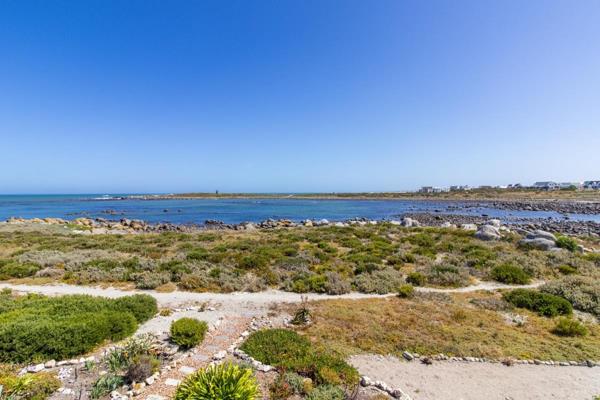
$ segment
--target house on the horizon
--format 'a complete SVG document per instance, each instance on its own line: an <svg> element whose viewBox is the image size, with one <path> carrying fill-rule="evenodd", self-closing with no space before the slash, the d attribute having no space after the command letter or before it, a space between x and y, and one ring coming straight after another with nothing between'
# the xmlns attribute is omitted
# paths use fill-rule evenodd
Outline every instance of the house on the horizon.
<svg viewBox="0 0 600 400"><path fill-rule="evenodd" d="M439 193L443 192L443 189L439 187L428 186L424 186L419 189L419 193Z"/></svg>
<svg viewBox="0 0 600 400"><path fill-rule="evenodd" d="M583 188L586 189L596 190L600 190L600 180L597 180L593 181L585 181L583 184Z"/></svg>
<svg viewBox="0 0 600 400"><path fill-rule="evenodd" d="M471 190L470 186L466 185L453 185L448 189L452 192L457 191L466 191Z"/></svg>
<svg viewBox="0 0 600 400"><path fill-rule="evenodd" d="M555 190L559 189L560 185L556 182L550 181L542 181L540 182L535 182L533 186L532 187L537 189L544 190Z"/></svg>

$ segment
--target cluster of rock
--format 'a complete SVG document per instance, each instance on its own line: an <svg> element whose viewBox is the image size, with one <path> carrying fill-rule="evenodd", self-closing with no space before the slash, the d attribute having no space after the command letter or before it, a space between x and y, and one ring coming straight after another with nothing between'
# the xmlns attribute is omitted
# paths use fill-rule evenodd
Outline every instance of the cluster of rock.
<svg viewBox="0 0 600 400"><path fill-rule="evenodd" d="M405 360L408 361L418 360L429 365L434 361L465 362L484 363L501 363L506 365L521 364L537 365L560 366L575 366L596 367L600 366L600 361L587 360L581 361L560 361L531 359L504 359L502 360L478 357L464 357L448 356L444 354L440 354L432 356L425 356L414 353L405 350L402 355Z"/></svg>
<svg viewBox="0 0 600 400"><path fill-rule="evenodd" d="M511 218L506 221L508 226L512 228L520 228L528 231L541 230L559 233L569 235L581 235L600 236L600 223L592 221L580 221L561 219L548 218L544 219L534 218ZM482 215L478 216L470 215L431 213L408 213L403 216L419 220L423 226L440 227L453 227L476 226L487 224L489 217Z"/></svg>
<svg viewBox="0 0 600 400"><path fill-rule="evenodd" d="M556 236L549 232L541 230L536 230L532 232L524 232L526 237L519 241L519 245L524 247L547 251L555 251L560 250L556 245Z"/></svg>
<svg viewBox="0 0 600 400"><path fill-rule="evenodd" d="M43 363L33 364L27 366L22 369L19 374L22 375L28 373L36 373L41 372L45 370L51 370L56 368L60 368L66 366L83 365L87 362L96 362L96 356L90 356L88 357L84 357L77 359L58 361L54 360L50 360Z"/></svg>
<svg viewBox="0 0 600 400"><path fill-rule="evenodd" d="M411 397L407 394L400 388L394 388L381 381L375 381L371 379L367 376L361 376L360 381L361 386L366 387L374 387L386 393L390 396L395 399L406 400L411 400Z"/></svg>
<svg viewBox="0 0 600 400"><path fill-rule="evenodd" d="M510 201L500 201L478 202L474 204L469 204L468 207L482 207L506 210L523 211L551 211L566 214L600 214L600 202L572 201L525 201L521 200L517 201Z"/></svg>
<svg viewBox="0 0 600 400"><path fill-rule="evenodd" d="M71 220L67 220L59 218L38 218L28 219L12 217L5 221L9 224L40 224L70 226L74 226L76 231L83 234L124 234L147 233L174 232L190 232L197 231L199 227L178 224L166 223L151 224L141 220L123 218L117 221L100 218L91 219L82 217Z"/></svg>

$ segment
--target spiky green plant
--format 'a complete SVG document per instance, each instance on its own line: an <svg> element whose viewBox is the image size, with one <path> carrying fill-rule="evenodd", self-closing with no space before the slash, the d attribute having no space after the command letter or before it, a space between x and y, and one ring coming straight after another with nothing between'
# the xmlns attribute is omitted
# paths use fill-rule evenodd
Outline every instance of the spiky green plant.
<svg viewBox="0 0 600 400"><path fill-rule="evenodd" d="M252 370L243 368L238 365L227 363L228 364L214 365L197 372L185 379L177 389L175 396L175 400L254 400L259 398L259 391L257 382L253 375Z"/></svg>

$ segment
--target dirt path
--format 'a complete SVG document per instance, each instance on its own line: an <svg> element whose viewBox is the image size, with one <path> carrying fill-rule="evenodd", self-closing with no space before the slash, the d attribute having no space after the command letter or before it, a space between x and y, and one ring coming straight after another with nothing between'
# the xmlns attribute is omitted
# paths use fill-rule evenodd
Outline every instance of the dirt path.
<svg viewBox="0 0 600 400"><path fill-rule="evenodd" d="M206 338L203 343L194 349L184 357L172 363L169 370L161 374L153 384L147 386L143 389L138 397L142 399L160 400L173 398L177 385L188 375L201 368L205 367L214 359L215 355L231 346L240 335L247 327L249 323L249 318L232 317L227 320L212 332L208 332Z"/></svg>
<svg viewBox="0 0 600 400"><path fill-rule="evenodd" d="M296 303L301 301L301 294L274 290L270 290L252 293L246 292L220 293L201 293L178 291L165 293L148 290L125 290L113 288L107 288L64 284L32 285L21 285L6 283L0 283L0 289L7 288L20 292L45 294L50 295L85 294L113 298L131 295L137 293L149 294L156 298L159 305L164 307L169 306L171 307L192 302L205 303L213 302L222 304L227 309L231 308L236 309L240 304L251 303L255 305L266 306L272 303ZM463 293L481 290L490 290L524 288L531 288L539 286L545 282L538 282L528 285L506 285L494 282L479 282L478 284L456 289L444 289L421 287L416 287L415 290L420 292ZM394 293L383 295L358 293L354 292L342 295L332 295L309 293L304 295L310 300L379 298L393 296Z"/></svg>
<svg viewBox="0 0 600 400"><path fill-rule="evenodd" d="M515 365L509 368L501 364L481 363L437 362L429 366L416 362L407 362L391 357L384 357L372 355L360 355L351 357L350 361L360 372L374 380L380 380L395 387L400 387L414 400L434 400L445 399L468 400L546 400L550 399L573 400L592 400L594 395L600 395L600 368L547 366L543 365Z"/></svg>

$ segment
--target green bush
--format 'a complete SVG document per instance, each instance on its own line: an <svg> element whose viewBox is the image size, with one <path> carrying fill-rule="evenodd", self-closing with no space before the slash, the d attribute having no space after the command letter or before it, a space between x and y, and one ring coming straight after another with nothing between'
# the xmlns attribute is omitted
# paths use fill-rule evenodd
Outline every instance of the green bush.
<svg viewBox="0 0 600 400"><path fill-rule="evenodd" d="M343 400L346 398L344 390L338 386L332 385L320 385L313 390L306 398L306 400Z"/></svg>
<svg viewBox="0 0 600 400"><path fill-rule="evenodd" d="M588 312L600 317L600 281L591 277L569 276L562 279L545 284L539 289L543 292L562 297L571 302L574 308L586 312Z"/></svg>
<svg viewBox="0 0 600 400"><path fill-rule="evenodd" d="M504 293L503 297L507 301L517 307L528 309L544 316L553 317L559 315L568 315L572 314L572 306L568 301L560 297L549 294L527 289L517 289L510 292Z"/></svg>
<svg viewBox="0 0 600 400"><path fill-rule="evenodd" d="M245 368L232 364L222 364L218 365L214 365L199 371L191 375L183 381L177 389L174 399L179 400L254 400L259 398L259 386L250 369Z"/></svg>
<svg viewBox="0 0 600 400"><path fill-rule="evenodd" d="M178 345L185 348L190 348L195 346L202 342L204 339L208 326L206 322L191 318L181 318L171 324L170 332L172 341Z"/></svg>
<svg viewBox="0 0 600 400"><path fill-rule="evenodd" d="M100 377L94 384L91 391L90 396L93 399L97 399L105 395L106 395L122 386L124 383L123 377L111 374L107 374Z"/></svg>
<svg viewBox="0 0 600 400"><path fill-rule="evenodd" d="M410 272L406 278L406 282L415 286L422 286L426 283L426 279L425 275L419 272Z"/></svg>
<svg viewBox="0 0 600 400"><path fill-rule="evenodd" d="M293 331L282 329L268 329L252 333L240 348L254 358L266 364L274 366L286 371L296 372L311 378L316 384L343 384L350 387L355 386L358 382L358 372L338 356L314 347L309 340Z"/></svg>
<svg viewBox="0 0 600 400"><path fill-rule="evenodd" d="M26 400L43 400L47 398L61 386L61 383L55 375L46 372L42 372L35 374L18 375L15 371L8 367L0 367L0 395L2 399L13 400L11 399Z"/></svg>
<svg viewBox="0 0 600 400"><path fill-rule="evenodd" d="M42 268L38 264L30 263L20 263L15 261L7 260L0 260L0 280L5 280L13 278L23 278L33 276L37 272Z"/></svg>
<svg viewBox="0 0 600 400"><path fill-rule="evenodd" d="M143 294L121 297L114 300L118 309L132 312L138 322L142 323L148 320L158 313L158 308L155 298L149 295Z"/></svg>
<svg viewBox="0 0 600 400"><path fill-rule="evenodd" d="M577 272L577 268L574 267L569 265L560 265L558 268L558 270L561 274L566 275L571 275L576 273Z"/></svg>
<svg viewBox="0 0 600 400"><path fill-rule="evenodd" d="M0 362L25 362L52 359L63 359L86 353L105 340L120 340L136 332L139 320L134 316L140 312L137 307L139 299L122 298L117 300L81 295L55 297L51 298L37 295L15 298L3 298L0 308ZM144 302L151 300L156 308L155 300L151 297Z"/></svg>
<svg viewBox="0 0 600 400"><path fill-rule="evenodd" d="M505 263L497 266L492 269L491 274L492 278L497 281L502 283L509 284L526 284L530 282L531 278L522 268L513 264L509 263Z"/></svg>
<svg viewBox="0 0 600 400"><path fill-rule="evenodd" d="M571 337L578 336L585 336L588 332L587 328L582 324L578 321L570 318L561 317L552 331L555 335Z"/></svg>
<svg viewBox="0 0 600 400"><path fill-rule="evenodd" d="M408 298L413 297L414 293L414 288L413 286L409 284L405 284L405 285L400 286L398 292L398 296L402 298Z"/></svg>
<svg viewBox="0 0 600 400"><path fill-rule="evenodd" d="M154 355L146 354L135 356L132 361L129 365L127 371L126 376L129 382L142 382L158 370L160 366L160 361Z"/></svg>
<svg viewBox="0 0 600 400"><path fill-rule="evenodd" d="M557 247L562 248L568 250L572 252L576 251L578 246L576 241L573 238L565 236L558 236L556 240L556 243Z"/></svg>

